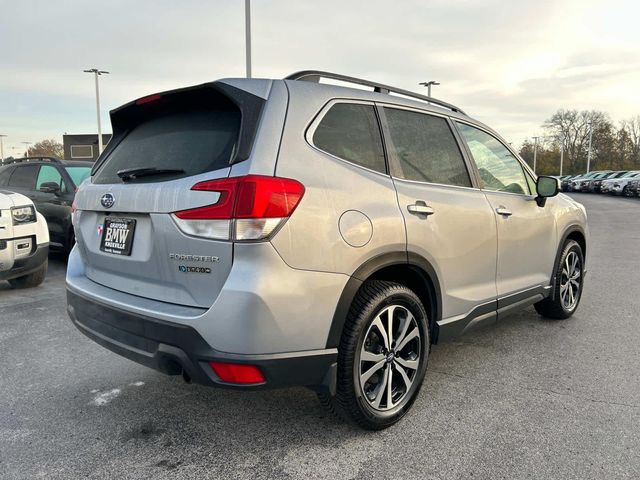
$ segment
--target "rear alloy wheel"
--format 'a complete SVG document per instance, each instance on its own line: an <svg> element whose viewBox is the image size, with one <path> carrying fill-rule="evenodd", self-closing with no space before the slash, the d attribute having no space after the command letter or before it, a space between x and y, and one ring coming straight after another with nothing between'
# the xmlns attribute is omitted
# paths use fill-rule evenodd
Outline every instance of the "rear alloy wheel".
<svg viewBox="0 0 640 480"><path fill-rule="evenodd" d="M565 243L556 272L556 279L553 295L535 304L535 308L540 315L550 318L557 319L565 319L570 317L576 310L580 301L583 287L584 275L584 256L580 245L573 240L569 240Z"/></svg>
<svg viewBox="0 0 640 480"><path fill-rule="evenodd" d="M389 410L401 403L410 390L418 370L421 346L421 335L416 320L408 309L401 305L394 304L384 308L375 318L368 329L357 359L359 366L359 377L360 389L368 403L373 409L381 411ZM401 322L400 332L395 335L394 322Z"/></svg>
<svg viewBox="0 0 640 480"><path fill-rule="evenodd" d="M633 192L631 190L628 186L625 186L622 191L622 195L626 197L631 197L633 196Z"/></svg>
<svg viewBox="0 0 640 480"><path fill-rule="evenodd" d="M364 428L374 430L386 428L399 421L410 408L420 389L426 370L429 347L429 335L427 314L420 300L415 293L403 285L381 281L368 281L362 286L353 303L345 325L338 356L338 377L335 397L321 399L333 410Z"/></svg>

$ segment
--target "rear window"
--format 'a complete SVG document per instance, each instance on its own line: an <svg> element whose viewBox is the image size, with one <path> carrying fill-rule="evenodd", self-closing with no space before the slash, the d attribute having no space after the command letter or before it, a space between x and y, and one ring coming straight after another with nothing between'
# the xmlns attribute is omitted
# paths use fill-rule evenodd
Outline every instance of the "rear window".
<svg viewBox="0 0 640 480"><path fill-rule="evenodd" d="M137 168L180 169L185 172L140 177L128 183L156 182L171 180L228 167L238 140L241 117L239 110L232 105L223 104L219 108L207 109L188 109L172 108L168 111L162 111L132 127L110 153L96 173L94 184L122 183L116 172L121 170Z"/></svg>

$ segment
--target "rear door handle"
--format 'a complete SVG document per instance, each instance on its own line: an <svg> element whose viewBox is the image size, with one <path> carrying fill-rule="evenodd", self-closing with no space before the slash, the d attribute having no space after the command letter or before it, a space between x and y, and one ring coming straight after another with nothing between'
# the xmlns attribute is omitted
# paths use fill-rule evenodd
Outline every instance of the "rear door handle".
<svg viewBox="0 0 640 480"><path fill-rule="evenodd" d="M407 209L411 214L422 215L431 215L435 213L435 210L431 207L426 205L426 203L422 201L416 201L416 203L411 205L407 205Z"/></svg>
<svg viewBox="0 0 640 480"><path fill-rule="evenodd" d="M501 205L497 209L496 207L496 212L500 215L502 215L507 217L512 215L512 212L507 208Z"/></svg>

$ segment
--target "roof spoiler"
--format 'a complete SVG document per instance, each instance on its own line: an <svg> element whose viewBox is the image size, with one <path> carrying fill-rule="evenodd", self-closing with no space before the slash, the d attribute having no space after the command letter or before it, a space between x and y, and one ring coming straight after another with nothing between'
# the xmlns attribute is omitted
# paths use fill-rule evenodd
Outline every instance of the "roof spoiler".
<svg viewBox="0 0 640 480"><path fill-rule="evenodd" d="M214 93L220 94L223 98L234 104L241 111L241 123L237 145L234 154L229 163L231 165L249 159L266 100L243 90L222 82L216 81L189 87L172 90L154 94L139 98L110 111L110 115L113 132L113 137L103 152L96 161L91 171L91 175L95 174L111 151L117 146L120 141L138 122L143 116L148 107L167 99L176 99L180 96L191 97L201 92Z"/></svg>

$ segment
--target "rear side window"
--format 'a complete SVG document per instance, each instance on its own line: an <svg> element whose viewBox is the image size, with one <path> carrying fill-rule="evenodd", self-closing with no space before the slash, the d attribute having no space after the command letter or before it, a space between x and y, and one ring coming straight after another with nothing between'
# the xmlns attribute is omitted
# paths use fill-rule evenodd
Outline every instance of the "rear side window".
<svg viewBox="0 0 640 480"><path fill-rule="evenodd" d="M391 142L389 148L394 150L398 162L399 172L393 172L394 176L410 180L450 185L471 187L471 181L461 152L446 119L430 115L409 111L385 107L385 114L389 128Z"/></svg>
<svg viewBox="0 0 640 480"><path fill-rule="evenodd" d="M141 177L135 182L159 182L193 175L228 167L238 140L241 117L239 110L232 105L227 106L223 105L221 108L162 111L134 126L115 147L98 170L94 179L94 183L102 184L123 182L116 174L121 170L138 168L179 169L184 172Z"/></svg>
<svg viewBox="0 0 640 480"><path fill-rule="evenodd" d="M9 180L8 186L13 187L30 190L34 190L36 179L38 172L39 166L35 165L16 166Z"/></svg>
<svg viewBox="0 0 640 480"><path fill-rule="evenodd" d="M353 163L382 173L386 172L384 154L379 126L373 105L338 103L333 106L324 116L313 134L313 144L318 148L328 153Z"/></svg>

